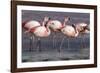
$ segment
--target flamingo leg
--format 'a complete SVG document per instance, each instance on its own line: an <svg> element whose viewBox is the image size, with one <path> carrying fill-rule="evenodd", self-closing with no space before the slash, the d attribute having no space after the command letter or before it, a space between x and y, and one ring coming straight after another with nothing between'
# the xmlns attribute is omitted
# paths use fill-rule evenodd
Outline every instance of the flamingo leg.
<svg viewBox="0 0 100 73"><path fill-rule="evenodd" d="M83 51L84 47L85 49L84 37L84 36L83 34L81 41L82 46L80 54L81 53L82 55Z"/></svg>
<svg viewBox="0 0 100 73"><path fill-rule="evenodd" d="M81 37L80 35L80 50L79 51L80 55L80 59L82 57L83 47L84 47L83 44L84 44L83 41L84 40L82 35Z"/></svg>
<svg viewBox="0 0 100 73"><path fill-rule="evenodd" d="M70 45L69 42L69 38L67 38L68 47L67 48L69 51L70 47L69 49Z"/></svg>
<svg viewBox="0 0 100 73"><path fill-rule="evenodd" d="M56 38L55 40L56 36L56 33L54 31L53 40L53 47L55 50L55 46L56 42L55 44Z"/></svg>
<svg viewBox="0 0 100 73"><path fill-rule="evenodd" d="M33 42L33 38L31 34L30 37L30 47L29 51L32 52L33 44L32 46Z"/></svg>
<svg viewBox="0 0 100 73"><path fill-rule="evenodd" d="M60 53L62 48L63 42L65 38L66 37L63 37L61 42L60 47L58 51Z"/></svg>
<svg viewBox="0 0 100 73"><path fill-rule="evenodd" d="M35 42L35 37L33 33L32 36L32 49L35 47L33 46Z"/></svg>
<svg viewBox="0 0 100 73"><path fill-rule="evenodd" d="M41 45L41 41L39 37L37 40L37 48L38 52L41 52L41 47L40 49Z"/></svg>
<svg viewBox="0 0 100 73"><path fill-rule="evenodd" d="M84 34L83 36L83 40L82 38L83 46L84 49L85 47L84 38Z"/></svg>
<svg viewBox="0 0 100 73"><path fill-rule="evenodd" d="M84 34L81 39L81 47L83 50L84 46Z"/></svg>

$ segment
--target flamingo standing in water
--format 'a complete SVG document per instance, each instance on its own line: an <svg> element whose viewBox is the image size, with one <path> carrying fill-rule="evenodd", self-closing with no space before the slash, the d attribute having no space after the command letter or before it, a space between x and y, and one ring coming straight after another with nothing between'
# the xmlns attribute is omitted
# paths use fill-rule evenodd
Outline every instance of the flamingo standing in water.
<svg viewBox="0 0 100 73"><path fill-rule="evenodd" d="M48 26L52 29L54 33L53 38L53 47L55 50L55 43L56 45L55 39L56 41L55 37L56 39L56 32L58 32L62 27L62 23L58 20L51 20L48 22Z"/></svg>
<svg viewBox="0 0 100 73"><path fill-rule="evenodd" d="M83 48L84 48L83 43L84 45L83 41L84 43L84 34L86 34L90 32L90 29L88 24L81 22L82 23L77 23L76 26L77 30L79 31L82 36L81 43Z"/></svg>
<svg viewBox="0 0 100 73"><path fill-rule="evenodd" d="M48 37L49 36L51 32L48 26L47 27L48 20L49 22L49 17L45 17L43 22L42 25L39 26L35 28L33 28L30 30L33 34L34 33L35 36L38 37L38 41L40 42L40 38L43 37ZM40 43L36 43L39 45L38 48L40 52L41 50L40 49Z"/></svg>
<svg viewBox="0 0 100 73"><path fill-rule="evenodd" d="M65 25L66 23L67 18L65 18L64 22L64 26L61 30L62 33L68 37L73 37L74 38L78 37L79 34L84 33L89 33L89 29L87 24L85 23L79 23L71 25ZM61 43L60 50L61 50L62 45L64 38L63 38ZM69 42L69 40L67 41ZM82 42L83 42L83 41L82 40ZM68 43L68 44L69 44L70 43ZM69 47L69 46L68 45L68 47Z"/></svg>
<svg viewBox="0 0 100 73"><path fill-rule="evenodd" d="M30 33L30 52L32 50L33 46L32 47L33 41L33 34L30 30L33 28L35 28L41 25L40 24L39 22L35 20L32 20L28 21L28 20L24 22L23 21L22 26L23 28L27 30L23 33Z"/></svg>
<svg viewBox="0 0 100 73"><path fill-rule="evenodd" d="M61 31L65 36L73 38L77 37L79 34L78 30L77 29L74 24L72 25L65 24L68 22L69 18L67 17L65 17L62 29L61 30ZM63 43L63 42L65 38L66 37L64 37L61 42L60 49L59 47L59 51L60 53ZM68 50L69 48L69 39L67 39L68 43Z"/></svg>

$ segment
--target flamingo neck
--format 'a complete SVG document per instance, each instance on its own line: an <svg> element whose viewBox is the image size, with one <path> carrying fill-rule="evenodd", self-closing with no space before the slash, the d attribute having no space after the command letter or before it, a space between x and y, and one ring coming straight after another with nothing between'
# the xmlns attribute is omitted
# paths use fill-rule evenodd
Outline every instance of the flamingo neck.
<svg viewBox="0 0 100 73"><path fill-rule="evenodd" d="M44 26L46 22L47 21L43 21L42 26Z"/></svg>
<svg viewBox="0 0 100 73"><path fill-rule="evenodd" d="M26 30L30 30L26 27L24 26L28 23L28 19L26 22L25 20L22 24L22 27Z"/></svg>
<svg viewBox="0 0 100 73"><path fill-rule="evenodd" d="M66 24L66 21L64 21L63 26L67 25Z"/></svg>
<svg viewBox="0 0 100 73"><path fill-rule="evenodd" d="M49 28L46 28L46 31L49 32L50 31Z"/></svg>
<svg viewBox="0 0 100 73"><path fill-rule="evenodd" d="M50 25L49 23L53 20L50 20L46 22L45 25L47 27L51 26Z"/></svg>
<svg viewBox="0 0 100 73"><path fill-rule="evenodd" d="M76 29L75 37L77 37L79 35L79 31Z"/></svg>
<svg viewBox="0 0 100 73"><path fill-rule="evenodd" d="M48 25L47 25L49 21L48 21L46 25L45 26L48 33L50 30Z"/></svg>
<svg viewBox="0 0 100 73"><path fill-rule="evenodd" d="M65 18L64 21L63 26L65 26L68 21L68 18Z"/></svg>
<svg viewBox="0 0 100 73"><path fill-rule="evenodd" d="M22 27L24 27L27 22L28 22L28 20L23 22L22 23Z"/></svg>
<svg viewBox="0 0 100 73"><path fill-rule="evenodd" d="M43 21L42 26L45 26L49 20L48 20L46 16Z"/></svg>
<svg viewBox="0 0 100 73"><path fill-rule="evenodd" d="M73 29L74 27L75 33L75 37L77 37L79 33L79 32L75 24L72 24Z"/></svg>

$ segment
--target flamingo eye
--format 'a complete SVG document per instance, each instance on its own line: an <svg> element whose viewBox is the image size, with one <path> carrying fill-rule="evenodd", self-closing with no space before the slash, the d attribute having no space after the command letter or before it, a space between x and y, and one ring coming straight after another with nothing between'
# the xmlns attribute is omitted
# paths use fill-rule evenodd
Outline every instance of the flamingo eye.
<svg viewBox="0 0 100 73"><path fill-rule="evenodd" d="M53 25L54 25L54 23L50 23Z"/></svg>

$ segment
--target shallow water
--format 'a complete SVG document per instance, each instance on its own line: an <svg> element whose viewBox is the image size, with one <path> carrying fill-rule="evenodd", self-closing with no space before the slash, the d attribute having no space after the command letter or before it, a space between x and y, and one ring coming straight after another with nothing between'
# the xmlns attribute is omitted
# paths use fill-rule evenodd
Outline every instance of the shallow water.
<svg viewBox="0 0 100 73"><path fill-rule="evenodd" d="M87 48L83 48L85 49L77 50L78 51L65 50L60 52L56 51L40 51L42 52L36 51L30 51L32 52L24 51L23 53L22 62L32 62L45 61L53 61L66 60L76 60L89 59L89 49Z"/></svg>

